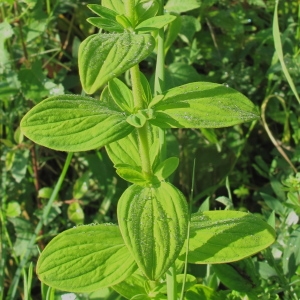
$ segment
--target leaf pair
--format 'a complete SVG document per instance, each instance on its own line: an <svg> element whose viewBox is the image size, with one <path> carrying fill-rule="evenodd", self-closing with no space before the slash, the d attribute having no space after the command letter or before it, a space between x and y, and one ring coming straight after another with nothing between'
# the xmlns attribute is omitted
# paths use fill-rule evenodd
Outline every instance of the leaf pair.
<svg viewBox="0 0 300 300"><path fill-rule="evenodd" d="M123 195L118 209L123 239L117 226L109 225L82 226L70 229L60 234L49 243L40 256L37 266L37 273L40 279L48 285L61 290L77 292L90 292L100 288L117 284L126 279L137 270L136 262L149 279L153 279L162 275L183 245L182 235L186 230L186 217L180 214L174 218L176 208L172 205L180 205L186 213L186 204L181 203L181 196L171 184L164 183L161 188L157 188L151 191L134 185ZM192 215L188 263L211 263L215 264L230 262L247 257L265 248L274 242L275 234L274 229L257 216L248 213L232 211L210 211ZM161 205L156 199L162 193L166 193L166 199ZM184 261L186 246L182 250L180 258ZM173 237L170 245L163 239ZM152 200L141 200L146 197L152 197ZM126 218L122 217L124 212L128 214ZM139 209L137 205L142 205L143 209ZM178 196L177 200L172 200Z"/></svg>
<svg viewBox="0 0 300 300"><path fill-rule="evenodd" d="M111 105L87 97L79 96L64 95L46 99L37 105L25 115L21 123L21 128L24 134L38 144L57 150L68 151L83 151L98 148L123 138L133 131L136 126L131 119L128 123L128 115ZM254 105L245 96L234 90L218 84L201 82L189 84L172 89L154 98L148 109L139 114L151 112L151 118L148 114L150 124L164 128L213 128L229 126L257 119L259 115ZM128 107L130 104L122 103Z"/></svg>

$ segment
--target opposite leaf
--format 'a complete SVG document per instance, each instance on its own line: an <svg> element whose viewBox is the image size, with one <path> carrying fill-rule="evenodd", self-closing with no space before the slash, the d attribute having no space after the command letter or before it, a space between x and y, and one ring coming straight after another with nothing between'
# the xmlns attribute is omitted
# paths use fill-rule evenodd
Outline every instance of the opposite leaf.
<svg viewBox="0 0 300 300"><path fill-rule="evenodd" d="M117 226L101 224L94 226L82 226L67 230L55 237L46 247L39 258L37 265L37 273L41 281L50 286L60 290L75 292L91 292L101 288L116 284L129 277L137 268L132 256L125 245L119 231Z"/></svg>
<svg viewBox="0 0 300 300"><path fill-rule="evenodd" d="M21 128L24 134L30 139L37 143L49 148L62 151L84 151L98 148L127 136L133 129L126 121L126 116L121 112L112 109L104 105L99 101L92 98L72 95L63 95L49 98L41 102L28 112L21 121Z"/></svg>
<svg viewBox="0 0 300 300"><path fill-rule="evenodd" d="M132 185L124 192L119 201L118 206L118 219L121 232L126 244L132 253L138 265L145 275L151 280L159 279L166 272L177 257L182 247L186 237L187 223L187 204L185 199L181 192L172 185L162 181L160 185L153 187L143 187L136 185Z"/></svg>
<svg viewBox="0 0 300 300"><path fill-rule="evenodd" d="M176 19L176 16L170 15L164 15L160 16L156 16L146 20L139 24L135 27L135 30L139 32L150 32L154 30L157 30L164 27L166 25L170 23Z"/></svg>
<svg viewBox="0 0 300 300"><path fill-rule="evenodd" d="M234 211L205 211L205 212L193 214L191 221L189 245L188 262L193 263L205 264L222 263L236 261L252 255L270 246L275 241L275 234L274 229L260 218L249 213ZM178 257L182 260L185 260L185 254Z"/></svg>
<svg viewBox="0 0 300 300"><path fill-rule="evenodd" d="M152 36L148 34L136 34L125 32L121 34L96 34L89 37L82 42L79 48L79 71L81 82L86 93L91 94L95 92L107 82L123 73L144 59L151 53L155 46L155 42Z"/></svg>
<svg viewBox="0 0 300 300"><path fill-rule="evenodd" d="M253 103L243 95L235 90L220 84L205 82L196 82L177 87L169 90L161 95L155 97L149 105L155 109L156 119L149 121L154 125L164 128L217 128L230 126L245 122L254 120L259 118L259 114Z"/></svg>

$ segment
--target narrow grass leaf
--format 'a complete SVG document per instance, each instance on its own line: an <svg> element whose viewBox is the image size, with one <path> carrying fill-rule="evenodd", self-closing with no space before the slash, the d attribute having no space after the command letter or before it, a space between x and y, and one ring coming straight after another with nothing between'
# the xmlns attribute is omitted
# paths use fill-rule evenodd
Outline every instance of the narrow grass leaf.
<svg viewBox="0 0 300 300"><path fill-rule="evenodd" d="M109 286L116 284L129 277L137 268L133 258L124 243L117 226L101 224L93 226L88 225L70 229L65 231L54 238L46 247L39 258L37 265L37 273L40 280L44 283L56 289L73 292L91 292Z"/></svg>
<svg viewBox="0 0 300 300"><path fill-rule="evenodd" d="M299 103L300 103L300 98L292 78L291 77L289 73L285 63L282 49L282 45L280 35L280 33L278 21L278 6L279 0L275 1L275 7L273 19L273 32L274 44L276 52L282 68L282 70L290 86L290 87Z"/></svg>
<svg viewBox="0 0 300 300"><path fill-rule="evenodd" d="M23 134L38 144L53 149L63 151L84 151L98 148L122 138L129 134L134 129L126 122L126 118L122 112L113 109L92 98L72 95L63 95L49 98L38 104L25 115L21 122L21 127Z"/></svg>

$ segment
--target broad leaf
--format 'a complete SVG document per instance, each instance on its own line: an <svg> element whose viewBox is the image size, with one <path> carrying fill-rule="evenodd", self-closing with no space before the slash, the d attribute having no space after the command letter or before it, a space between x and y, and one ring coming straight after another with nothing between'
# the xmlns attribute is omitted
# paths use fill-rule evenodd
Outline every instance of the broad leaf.
<svg viewBox="0 0 300 300"><path fill-rule="evenodd" d="M141 185L145 185L147 183L147 179L145 178L141 172L129 166L130 167L118 167L116 172L117 172L118 175L125 180L129 181L129 182Z"/></svg>
<svg viewBox="0 0 300 300"><path fill-rule="evenodd" d="M183 12L189 11L197 8L201 6L201 2L198 0L190 0L186 1L178 0L169 0L166 5L165 8L168 12L174 12L179 14Z"/></svg>
<svg viewBox="0 0 300 300"><path fill-rule="evenodd" d="M46 247L39 258L37 265L37 273L40 280L50 286L60 290L76 292L90 292L98 289L116 284L130 276L137 268L133 258L124 243L117 226L101 224L93 226L88 225L70 229L65 231L54 238Z"/></svg>
<svg viewBox="0 0 300 300"><path fill-rule="evenodd" d="M110 144L106 146L107 153L115 165L122 164L126 164L137 167L141 166L139 150L138 145L139 145L137 131L133 131L131 134L122 139ZM149 126L148 135L148 144L151 145L150 152L151 162L155 163L156 160L159 155L159 147L160 145L158 141L159 139L159 135L158 128L154 126Z"/></svg>
<svg viewBox="0 0 300 300"><path fill-rule="evenodd" d="M115 285L111 287L121 295L127 299L130 299L136 295L141 294L146 294L147 292L145 289L145 285L147 281L146 278L136 273L139 271L127 278L123 281L116 285Z"/></svg>
<svg viewBox="0 0 300 300"><path fill-rule="evenodd" d="M30 139L37 143L49 148L62 151L84 151L98 148L127 136L133 129L126 121L126 116L120 111L113 110L94 99L87 97L71 95L63 95L49 98L41 102L28 112L21 121L21 128L24 134Z"/></svg>
<svg viewBox="0 0 300 300"><path fill-rule="evenodd" d="M82 42L79 48L79 73L84 90L89 94L96 92L101 87L110 80L118 76L137 64L149 55L154 48L155 42L152 36L148 34L136 34L125 32L121 34L96 34L89 37Z"/></svg>
<svg viewBox="0 0 300 300"><path fill-rule="evenodd" d="M155 16L158 11L159 7L159 5L158 0L152 0L148 1L142 1L137 4L135 8L136 10L136 12L140 22L144 20L148 19Z"/></svg>
<svg viewBox="0 0 300 300"><path fill-rule="evenodd" d="M243 95L235 90L220 84L205 82L195 82L171 89L163 94L155 97L150 104L150 107L154 108L156 118L150 121L154 125L164 128L216 128L230 126L245 122L254 120L259 118L259 114L253 103Z"/></svg>
<svg viewBox="0 0 300 300"><path fill-rule="evenodd" d="M188 262L193 263L205 264L222 263L236 261L252 255L270 246L275 241L275 234L274 229L259 217L251 214L237 211L205 211L205 212L193 214L191 222L188 259ZM185 253L178 258L185 260Z"/></svg>
<svg viewBox="0 0 300 300"><path fill-rule="evenodd" d="M112 79L114 80L109 81L108 85L109 91L112 97L115 102L121 109L122 110L128 112L132 112L134 107L134 103L132 91L120 80L116 78Z"/></svg>
<svg viewBox="0 0 300 300"><path fill-rule="evenodd" d="M141 23L135 27L135 31L136 30L139 32L148 32L162 28L176 19L176 16L170 15L163 15L161 16L156 16L146 20Z"/></svg>
<svg viewBox="0 0 300 300"><path fill-rule="evenodd" d="M109 9L114 11L119 14L123 14L125 13L125 9L124 5L123 0L102 0L101 2L102 6L103 6Z"/></svg>
<svg viewBox="0 0 300 300"><path fill-rule="evenodd" d="M159 180L163 180L168 178L177 168L179 163L179 159L176 157L172 157L168 158L162 162L155 168L154 172L155 176L157 176Z"/></svg>
<svg viewBox="0 0 300 300"><path fill-rule="evenodd" d="M251 292L260 287L259 275L253 262L251 258L247 258L239 261L228 264L214 264L212 267L213 270L217 275L221 282L229 288L243 293Z"/></svg>
<svg viewBox="0 0 300 300"><path fill-rule="evenodd" d="M134 131L132 133L122 139L119 140L113 143L106 145L106 150L110 158L114 164L114 165L123 164L132 165L130 166L136 167L141 166L139 151L138 146L138 138L137 133L138 132Z"/></svg>
<svg viewBox="0 0 300 300"><path fill-rule="evenodd" d="M132 253L138 265L145 275L151 280L155 280L161 277L168 269L175 260L180 252L186 237L187 223L187 203L182 193L169 183L161 182L160 185L151 187L143 187L136 185L132 185L124 192L119 201L118 206L118 219L121 232L125 242Z"/></svg>

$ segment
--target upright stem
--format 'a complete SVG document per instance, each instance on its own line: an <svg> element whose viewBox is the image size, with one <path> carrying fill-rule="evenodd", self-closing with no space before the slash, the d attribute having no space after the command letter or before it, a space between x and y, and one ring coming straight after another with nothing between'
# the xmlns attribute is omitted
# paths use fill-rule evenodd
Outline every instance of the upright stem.
<svg viewBox="0 0 300 300"><path fill-rule="evenodd" d="M142 97L143 93L142 94L143 91L141 83L140 76L139 66L138 65L134 65L130 70L132 87L134 102L135 109L143 109L145 104L144 101Z"/></svg>
<svg viewBox="0 0 300 300"><path fill-rule="evenodd" d="M164 28L162 28L158 31L157 44L157 54L156 69L155 74L154 93L155 95L160 94L162 93L164 89L165 73L164 65L165 61L164 42ZM162 1L160 1L160 5L158 13L158 15L163 15L163 5Z"/></svg>
<svg viewBox="0 0 300 300"><path fill-rule="evenodd" d="M176 300L177 298L177 289L176 274L176 270L175 263L173 263L166 274L167 286L167 294L168 300Z"/></svg>
<svg viewBox="0 0 300 300"><path fill-rule="evenodd" d="M150 153L150 149L148 141L148 124L146 121L146 124L142 127L137 129L138 133L140 150L140 154L143 174L147 177L145 178L151 179L152 175L153 175L149 151Z"/></svg>

